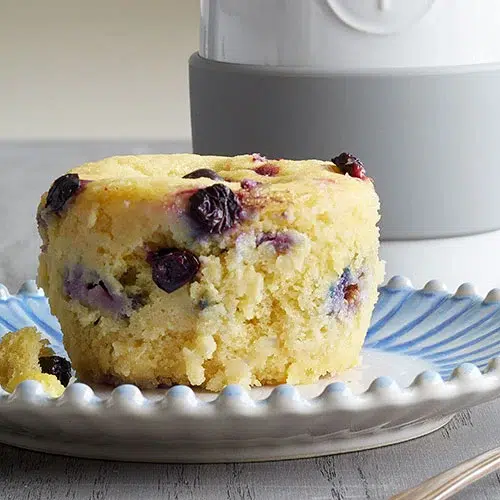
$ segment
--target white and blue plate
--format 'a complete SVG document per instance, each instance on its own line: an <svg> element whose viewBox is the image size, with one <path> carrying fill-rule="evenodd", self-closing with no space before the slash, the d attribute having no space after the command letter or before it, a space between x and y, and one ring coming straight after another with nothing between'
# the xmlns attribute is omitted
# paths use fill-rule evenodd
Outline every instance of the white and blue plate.
<svg viewBox="0 0 500 500"><path fill-rule="evenodd" d="M394 277L381 290L364 346L361 365L335 379L325 379L314 385L265 387L246 390L238 386L228 386L218 395L180 385L167 390L142 391L131 384L112 389L73 383L59 399L50 398L39 383L31 381L22 382L12 395L0 390L0 442L36 450L83 457L152 462L224 462L296 458L354 451L404 441L429 433L447 423L457 411L494 399L500 395L500 290L492 290L484 299L476 295L473 285L463 284L453 295L438 281L431 281L421 290L414 289L406 278ZM0 335L27 325L36 325L50 341L57 354L65 355L59 323L50 313L46 298L33 282L26 282L15 296L0 284Z"/></svg>

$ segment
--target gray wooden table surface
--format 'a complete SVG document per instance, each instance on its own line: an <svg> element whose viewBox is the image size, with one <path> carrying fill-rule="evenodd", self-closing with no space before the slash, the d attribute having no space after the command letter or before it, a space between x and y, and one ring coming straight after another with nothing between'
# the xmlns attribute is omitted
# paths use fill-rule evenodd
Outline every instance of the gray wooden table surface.
<svg viewBox="0 0 500 500"><path fill-rule="evenodd" d="M158 499L321 499L384 499L468 458L500 444L500 399L459 414L444 428L428 436L406 443L364 452L302 460L262 463L215 465L179 465L120 463L52 456L0 445L0 499ZM14 292L23 280L34 278L39 244L34 223L34 213L39 195L53 179L75 164L113 154L187 151L190 145L184 143L140 142L0 142L0 280ZM500 499L500 474L492 474L455 497L459 499Z"/></svg>

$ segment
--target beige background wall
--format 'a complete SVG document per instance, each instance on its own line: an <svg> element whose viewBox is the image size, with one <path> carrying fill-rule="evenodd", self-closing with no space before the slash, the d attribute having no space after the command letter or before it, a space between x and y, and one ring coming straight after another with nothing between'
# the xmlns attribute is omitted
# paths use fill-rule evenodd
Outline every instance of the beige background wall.
<svg viewBox="0 0 500 500"><path fill-rule="evenodd" d="M189 55L198 48L199 0L0 0L0 139L73 138L143 138L184 139L190 136L189 121L187 63Z"/></svg>

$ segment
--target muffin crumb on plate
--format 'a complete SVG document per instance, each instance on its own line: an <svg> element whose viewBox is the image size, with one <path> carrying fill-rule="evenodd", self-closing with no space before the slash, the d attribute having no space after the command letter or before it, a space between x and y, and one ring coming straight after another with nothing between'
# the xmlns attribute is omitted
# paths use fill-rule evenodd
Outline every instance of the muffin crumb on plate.
<svg viewBox="0 0 500 500"><path fill-rule="evenodd" d="M66 389L54 374L46 373L42 370L41 361L57 358L49 347L49 342L41 337L40 333L33 327L26 327L17 331L7 333L0 339L0 384L7 392L13 392L17 385L26 380L34 380L40 382L48 394L53 397L59 397Z"/></svg>

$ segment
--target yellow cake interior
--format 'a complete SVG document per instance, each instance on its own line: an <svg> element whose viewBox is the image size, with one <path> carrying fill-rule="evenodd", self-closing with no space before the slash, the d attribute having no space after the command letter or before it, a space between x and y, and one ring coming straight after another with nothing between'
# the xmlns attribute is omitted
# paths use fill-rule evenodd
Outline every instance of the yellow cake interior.
<svg viewBox="0 0 500 500"><path fill-rule="evenodd" d="M383 273L378 240L379 201L371 181L344 176L331 162L272 160L280 172L274 176L262 176L255 172L256 159L250 155L232 158L183 155L116 156L71 170L87 182L61 214L47 214L44 195L39 206L40 232L43 240L38 279L64 332L64 344L80 379L88 382L133 383L145 388L166 384L188 384L216 391L231 383L253 386L281 383L312 383L325 375L339 373L357 364ZM193 193L217 182L207 178L185 179L181 177L199 168L210 168L226 180L222 182L238 196L243 210L240 222L224 234L200 235L190 222L186 207ZM154 283L147 253L162 248L187 249L199 258L200 268L195 280L168 294ZM89 306L68 296L68 276L103 283L116 310L109 311ZM338 300L340 281L353 282ZM127 304L137 301L141 305L124 313ZM286 251L276 244L276 237L285 239Z"/></svg>

